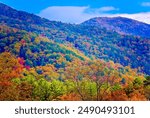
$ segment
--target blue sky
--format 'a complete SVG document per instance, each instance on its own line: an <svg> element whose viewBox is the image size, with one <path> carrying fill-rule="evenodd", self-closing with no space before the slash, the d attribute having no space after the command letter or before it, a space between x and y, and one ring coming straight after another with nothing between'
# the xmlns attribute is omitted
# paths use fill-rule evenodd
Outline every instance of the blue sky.
<svg viewBox="0 0 150 118"><path fill-rule="evenodd" d="M53 20L71 23L80 23L93 17L101 17L105 16L112 17L121 16L130 18L135 19L140 21L145 22L150 24L150 0L0 0L0 2L1 2L10 6L18 10L26 11L30 13L33 13L42 17L49 18L47 19Z"/></svg>

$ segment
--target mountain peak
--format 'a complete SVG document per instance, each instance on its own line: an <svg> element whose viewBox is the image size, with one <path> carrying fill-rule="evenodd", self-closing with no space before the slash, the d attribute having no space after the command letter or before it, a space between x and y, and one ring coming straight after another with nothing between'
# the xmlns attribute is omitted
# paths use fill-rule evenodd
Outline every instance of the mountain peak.
<svg viewBox="0 0 150 118"><path fill-rule="evenodd" d="M96 17L82 23L81 25L95 26L98 27L106 28L108 30L112 30L122 34L135 35L135 36L150 37L150 33L149 35L150 29L150 25L145 23L141 22L131 19L123 17L119 17L121 16L117 17Z"/></svg>
<svg viewBox="0 0 150 118"><path fill-rule="evenodd" d="M115 22L117 21L126 22L135 22L147 25L150 25L143 22L138 21L130 18L118 16L116 17L95 17L88 20L82 23L82 24L90 21L94 21L99 20L97 21L102 21L105 22L103 21L107 22L105 21L110 22L116 21Z"/></svg>

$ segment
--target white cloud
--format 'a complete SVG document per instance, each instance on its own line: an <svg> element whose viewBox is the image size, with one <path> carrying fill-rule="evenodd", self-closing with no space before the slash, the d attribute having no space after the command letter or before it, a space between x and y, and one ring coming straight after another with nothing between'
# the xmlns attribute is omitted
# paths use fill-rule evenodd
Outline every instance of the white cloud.
<svg viewBox="0 0 150 118"><path fill-rule="evenodd" d="M49 7L43 10L39 13L39 16L50 19L51 20L61 21L63 22L78 23L82 21L87 19L89 17L88 14L84 14L84 10L88 9L90 7L86 6L85 7L83 6L84 7L69 6L52 6L54 7Z"/></svg>
<svg viewBox="0 0 150 118"><path fill-rule="evenodd" d="M79 7L77 6L51 6L53 7L49 7L41 11L38 15L42 17L46 18L50 20L54 20L59 21L73 23L80 23L84 21L93 17L99 16L99 15L104 13L105 12L116 10L117 10L116 8L109 6L96 9L95 8L91 8L88 6Z"/></svg>
<svg viewBox="0 0 150 118"><path fill-rule="evenodd" d="M141 5L145 7L150 7L150 2L143 2Z"/></svg>
<svg viewBox="0 0 150 118"><path fill-rule="evenodd" d="M106 7L102 7L98 9L97 10L101 12L105 12L110 11L118 10L120 9L110 6Z"/></svg>
<svg viewBox="0 0 150 118"><path fill-rule="evenodd" d="M104 13L112 11L116 11L120 9L110 6L104 6L106 7L96 8L92 8L88 7L87 10L86 8L84 12L86 13L93 14L97 14Z"/></svg>
<svg viewBox="0 0 150 118"><path fill-rule="evenodd" d="M50 20L60 21L68 23L80 23L85 21L91 18L96 17L106 17L104 16L111 17L116 17L118 16L125 17L133 19L150 24L150 12L146 12L133 14L109 14L110 11L118 10L120 9L109 6L98 8L91 8L88 6L78 7L80 6L51 6L53 7L49 7L41 11L38 15L42 17L46 18Z"/></svg>

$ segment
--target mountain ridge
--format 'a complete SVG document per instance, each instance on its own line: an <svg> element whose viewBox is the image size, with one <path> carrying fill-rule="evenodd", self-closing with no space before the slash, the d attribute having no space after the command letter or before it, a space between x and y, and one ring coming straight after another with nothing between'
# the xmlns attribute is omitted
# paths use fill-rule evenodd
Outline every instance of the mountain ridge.
<svg viewBox="0 0 150 118"><path fill-rule="evenodd" d="M24 12L26 11L21 11L15 10L15 9L8 6L2 3L0 3L0 15L5 16L6 16L11 19L16 19L19 24L21 20L22 21L29 22L30 24L41 25L46 28L54 28L59 30L65 26L66 27L70 27L70 26L74 28L74 26L82 25L98 27L104 28L108 30L116 32L120 34L130 35L139 36L146 38L150 38L150 33L149 35L150 29L150 24L148 24L132 19L131 19L124 17L98 17L92 18L83 22L83 23L77 25L73 24L66 23L55 21L51 21L45 18L41 18L41 17L30 13ZM25 30L28 28L29 30L31 27L31 31L36 29L34 27L28 26L28 24L25 25L27 25ZM12 21L8 19L7 19L10 23ZM59 27L62 26L61 28ZM133 21L133 25L132 23ZM136 24L138 25L135 25ZM134 27L131 27L132 26Z"/></svg>
<svg viewBox="0 0 150 118"><path fill-rule="evenodd" d="M124 17L96 17L94 18L93 18L82 23L80 24L84 25L93 26L97 26L97 27L99 26L107 29L108 30L113 30L119 33L132 35L146 37L150 37L150 34L147 32L150 32L150 24L146 24L146 23Z"/></svg>
<svg viewBox="0 0 150 118"><path fill-rule="evenodd" d="M124 66L128 66L129 65L133 68L141 68L140 71L146 73L146 74L150 74L149 63L149 59L146 57L149 57L149 48L150 42L149 38L145 38L137 36L126 34L121 34L114 30L109 30L104 27L102 27L89 25L78 24L80 25L71 24L67 24L55 21L44 20L38 16L24 12L21 12L21 16L16 14L20 14L20 12L16 10L12 10L2 9L4 10L0 12L0 24L15 28L29 32L32 32L37 34L48 38L48 39L60 44L64 44L65 45L70 46L80 51L90 58L95 57L100 59L104 59L106 61L112 60L116 63L120 63ZM16 17L10 17L13 13ZM3 8L3 4L0 8L1 9ZM21 18L25 18L27 20L25 20ZM28 21L32 21L33 22L28 22ZM5 14L6 12L7 10L7 14ZM38 21L39 23L36 22Z"/></svg>

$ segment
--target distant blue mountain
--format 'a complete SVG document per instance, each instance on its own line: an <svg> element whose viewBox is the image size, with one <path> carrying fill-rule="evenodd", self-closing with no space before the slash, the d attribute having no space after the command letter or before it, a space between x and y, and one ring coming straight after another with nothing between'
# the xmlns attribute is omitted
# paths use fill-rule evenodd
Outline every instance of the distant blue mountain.
<svg viewBox="0 0 150 118"><path fill-rule="evenodd" d="M141 22L131 19L122 17L112 17L114 18L106 17L96 17L82 23L82 25L94 26L99 27L106 28L107 30L111 30L112 32L112 30L122 34L126 34L138 36L145 37L150 37L150 24L148 24Z"/></svg>

